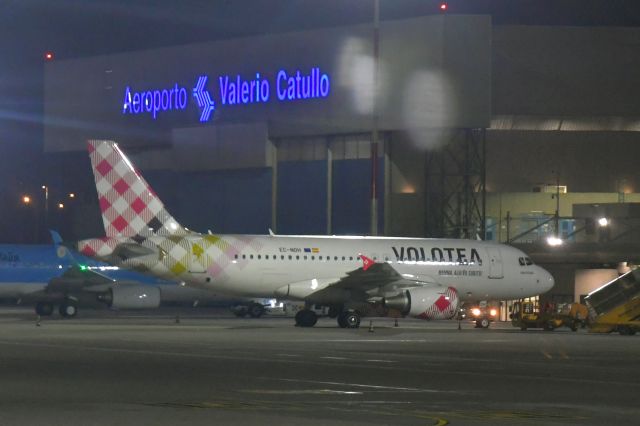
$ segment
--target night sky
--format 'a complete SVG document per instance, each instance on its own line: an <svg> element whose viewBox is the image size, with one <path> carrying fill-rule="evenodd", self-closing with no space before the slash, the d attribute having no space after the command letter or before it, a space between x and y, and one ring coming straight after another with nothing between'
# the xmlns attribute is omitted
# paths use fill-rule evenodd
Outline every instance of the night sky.
<svg viewBox="0 0 640 426"><path fill-rule="evenodd" d="M0 0L0 204L0 242L24 242L30 239L15 226L16 217L25 214L15 202L21 192L36 191L43 183L42 127L44 53L52 50L57 60L250 35L283 32L372 21L373 0L165 0L143 1L108 0ZM640 26L640 0L449 0L448 14L491 14L496 25L531 25ZM426 0L380 0L382 19L397 19L430 14L438 14L440 1Z"/></svg>

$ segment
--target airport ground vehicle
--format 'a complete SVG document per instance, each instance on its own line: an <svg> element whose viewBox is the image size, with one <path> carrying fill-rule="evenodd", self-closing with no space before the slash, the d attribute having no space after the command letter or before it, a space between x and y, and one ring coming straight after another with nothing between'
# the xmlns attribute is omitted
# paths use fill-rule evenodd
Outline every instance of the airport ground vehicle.
<svg viewBox="0 0 640 426"><path fill-rule="evenodd" d="M485 303L482 303L477 305L472 305L468 307L465 307L464 312L461 317L466 318L472 320L475 324L475 328L488 328L492 322L496 320L499 311L497 307L489 306Z"/></svg>
<svg viewBox="0 0 640 426"><path fill-rule="evenodd" d="M233 306L231 310L236 316L240 317L244 317L248 315L253 318L260 318L265 312L265 304L252 301L248 303L237 304Z"/></svg>
<svg viewBox="0 0 640 426"><path fill-rule="evenodd" d="M560 305L557 307L549 305L545 307L541 308L538 303L529 301L519 301L514 304L513 311L511 315L512 324L524 331L530 328L541 328L548 331L565 326L569 328L573 331L577 331L580 326L584 326L587 315L587 309L584 305L577 303Z"/></svg>
<svg viewBox="0 0 640 426"><path fill-rule="evenodd" d="M587 295L585 302L589 310L589 323L591 332L601 333L618 332L622 335L633 335L640 330L640 270L636 269L624 274Z"/></svg>

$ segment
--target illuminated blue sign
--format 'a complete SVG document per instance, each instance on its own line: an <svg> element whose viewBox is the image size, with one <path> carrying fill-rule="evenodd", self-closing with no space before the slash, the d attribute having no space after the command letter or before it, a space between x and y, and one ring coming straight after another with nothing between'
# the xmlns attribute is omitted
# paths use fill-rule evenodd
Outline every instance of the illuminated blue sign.
<svg viewBox="0 0 640 426"><path fill-rule="evenodd" d="M278 99L282 101L287 100L307 99L318 98L323 98L328 96L330 88L329 76L326 74L321 74L319 68L312 68L310 75L301 75L299 70L293 75L288 75L285 70L280 70L277 75L277 91Z"/></svg>
<svg viewBox="0 0 640 426"><path fill-rule="evenodd" d="M215 108L215 103L212 99L208 90L205 89L208 77L206 76L199 76L196 86L193 90L194 97L196 98L198 106L202 111L200 118L200 122L205 122L209 120L211 114Z"/></svg>
<svg viewBox="0 0 640 426"><path fill-rule="evenodd" d="M321 72L320 67L313 67L307 74L297 70L292 74L283 69L279 70L275 75L275 80L271 81L265 76L257 72L251 79L245 79L239 74L235 76L224 75L218 76L218 100L220 107L228 106L266 103L275 98L279 102L303 101L326 98L330 95L331 83L329 75ZM161 113L173 111L181 111L187 109L188 101L187 89L176 83L172 86L167 88L148 89L139 91L133 90L130 86L126 86L122 111L123 115L135 115L148 114L155 120ZM207 122L216 108L216 103L211 93L207 88L208 75L200 75L192 90L193 96L200 111L200 122Z"/></svg>
<svg viewBox="0 0 640 426"><path fill-rule="evenodd" d="M187 105L187 92L185 88L180 86L176 83L173 88L165 89L160 89L137 92L132 91L130 86L126 86L124 99L123 114L135 114L150 113L155 120L159 111L178 110L184 110Z"/></svg>

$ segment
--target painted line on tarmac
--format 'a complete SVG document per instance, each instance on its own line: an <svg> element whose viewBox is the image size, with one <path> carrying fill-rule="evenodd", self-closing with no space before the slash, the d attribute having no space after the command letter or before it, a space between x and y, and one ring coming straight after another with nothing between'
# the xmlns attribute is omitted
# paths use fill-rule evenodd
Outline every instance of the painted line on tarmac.
<svg viewBox="0 0 640 426"><path fill-rule="evenodd" d="M324 340L320 339L318 339L311 341L301 341L303 342L316 343L320 342L343 343L351 342L364 343L417 343L436 342L439 340L415 339L404 339L400 340L396 339L393 340L389 339L328 339Z"/></svg>
<svg viewBox="0 0 640 426"><path fill-rule="evenodd" d="M296 379L278 378L269 378L263 377L263 379L274 380L293 383L301 383L325 385L340 386L359 388L379 390L384 390L408 392L427 393L462 393L457 391L446 391L433 389L389 386L379 385L373 385L356 383L321 381Z"/></svg>
<svg viewBox="0 0 640 426"><path fill-rule="evenodd" d="M270 395L302 395L306 394L317 395L327 395L331 394L348 395L364 395L364 392L360 391L347 391L332 389L312 389L302 390L298 389L294 390L286 390L264 389L250 389L246 390L242 390L242 392L257 394Z"/></svg>

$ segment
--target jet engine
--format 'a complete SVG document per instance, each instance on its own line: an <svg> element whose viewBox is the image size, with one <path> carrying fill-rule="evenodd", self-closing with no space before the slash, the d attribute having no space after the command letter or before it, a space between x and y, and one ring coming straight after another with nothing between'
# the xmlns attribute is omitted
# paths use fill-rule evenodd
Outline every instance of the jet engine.
<svg viewBox="0 0 640 426"><path fill-rule="evenodd" d="M118 309L143 309L158 308L161 300L160 289L156 287L136 285L130 286L115 286L97 296L98 301L104 303L111 308Z"/></svg>
<svg viewBox="0 0 640 426"><path fill-rule="evenodd" d="M385 307L398 310L404 315L427 320L436 319L449 319L455 316L458 310L459 300L456 288L450 287L428 286L430 287L421 287L405 290L395 296L385 298L383 301Z"/></svg>

